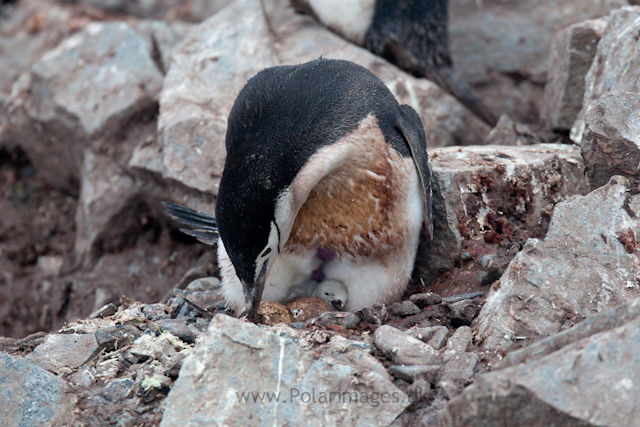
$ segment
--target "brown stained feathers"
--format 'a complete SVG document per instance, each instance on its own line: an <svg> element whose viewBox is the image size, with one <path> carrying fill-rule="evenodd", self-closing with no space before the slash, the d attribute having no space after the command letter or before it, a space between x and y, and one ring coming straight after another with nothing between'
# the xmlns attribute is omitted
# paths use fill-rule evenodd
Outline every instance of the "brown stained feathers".
<svg viewBox="0 0 640 427"><path fill-rule="evenodd" d="M335 251L338 255L353 259L357 257L373 258L384 262L386 255L395 248L403 246L409 231L402 225L407 222L403 215L409 180L408 174L412 173L413 165L387 144L376 122L372 119L340 143L357 144L357 154L341 162L337 168L318 182L298 212L288 241L284 248L285 252L293 253L301 246L308 250L319 247Z"/></svg>

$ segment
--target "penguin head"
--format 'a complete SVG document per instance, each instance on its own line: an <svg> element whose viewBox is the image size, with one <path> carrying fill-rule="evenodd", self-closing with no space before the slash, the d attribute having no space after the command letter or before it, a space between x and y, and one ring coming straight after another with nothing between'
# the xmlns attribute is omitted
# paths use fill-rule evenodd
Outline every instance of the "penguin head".
<svg viewBox="0 0 640 427"><path fill-rule="evenodd" d="M312 296L322 299L330 303L336 310L343 310L346 304L348 296L348 290L342 283L332 280L326 280L318 284Z"/></svg>

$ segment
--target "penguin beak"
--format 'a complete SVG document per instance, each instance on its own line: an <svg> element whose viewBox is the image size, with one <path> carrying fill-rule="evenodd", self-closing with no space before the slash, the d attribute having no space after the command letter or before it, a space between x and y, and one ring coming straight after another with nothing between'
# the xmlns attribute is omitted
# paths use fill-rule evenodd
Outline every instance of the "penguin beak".
<svg viewBox="0 0 640 427"><path fill-rule="evenodd" d="M342 311L344 307L344 305L343 301L337 299L331 301L331 305L335 308L340 311Z"/></svg>
<svg viewBox="0 0 640 427"><path fill-rule="evenodd" d="M242 280L243 289L245 297L246 310L239 316L241 317L246 315L248 319L255 322L259 320L257 315L257 311L260 304L266 280L267 262L265 262L262 266L261 270L252 285Z"/></svg>

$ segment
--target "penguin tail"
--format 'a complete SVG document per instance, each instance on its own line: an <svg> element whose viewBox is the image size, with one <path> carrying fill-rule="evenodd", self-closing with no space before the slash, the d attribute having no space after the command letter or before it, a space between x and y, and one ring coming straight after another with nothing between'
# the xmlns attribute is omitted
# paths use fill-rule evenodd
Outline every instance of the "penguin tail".
<svg viewBox="0 0 640 427"><path fill-rule="evenodd" d="M190 228L181 228L180 231L195 238L201 242L210 245L215 245L219 237L216 218L212 215L196 211L186 207L169 202L163 202L167 216L173 219L182 225L188 226Z"/></svg>
<svg viewBox="0 0 640 427"><path fill-rule="evenodd" d="M448 66L436 67L431 73L430 72L428 77L434 80L437 84L459 100L473 113L479 118L494 128L498 121L495 116L472 88L465 82L456 75L452 67Z"/></svg>

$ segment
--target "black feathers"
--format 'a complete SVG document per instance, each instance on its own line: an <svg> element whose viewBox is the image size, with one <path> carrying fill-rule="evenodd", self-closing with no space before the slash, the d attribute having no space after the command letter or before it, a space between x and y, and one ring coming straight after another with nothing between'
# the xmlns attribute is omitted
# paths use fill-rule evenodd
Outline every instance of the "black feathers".
<svg viewBox="0 0 640 427"><path fill-rule="evenodd" d="M181 229L182 232L193 237L206 244L212 245L216 244L218 237L218 230L216 220L214 216L196 211L189 208L168 202L163 202L167 215L181 224L191 227L191 229Z"/></svg>

